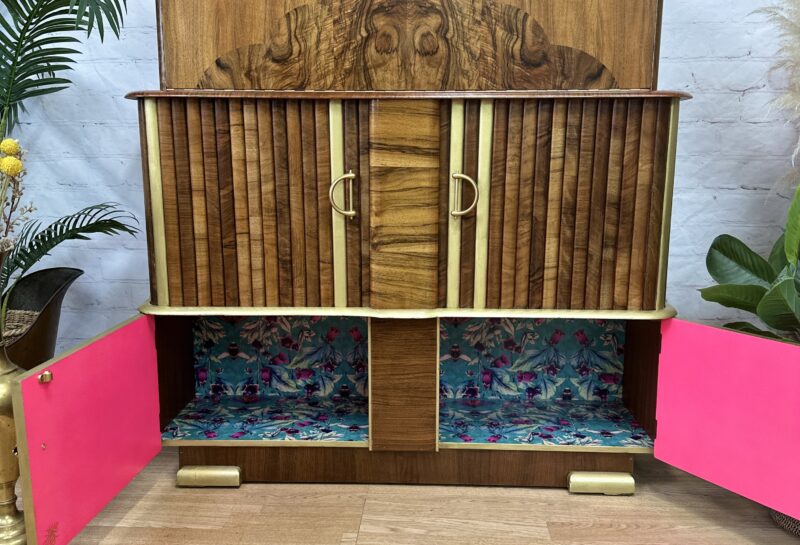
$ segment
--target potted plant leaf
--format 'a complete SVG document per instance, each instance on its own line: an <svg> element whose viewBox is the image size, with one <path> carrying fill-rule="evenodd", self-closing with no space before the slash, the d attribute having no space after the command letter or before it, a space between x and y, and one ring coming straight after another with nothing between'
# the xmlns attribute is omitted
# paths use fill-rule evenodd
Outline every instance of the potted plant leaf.
<svg viewBox="0 0 800 545"><path fill-rule="evenodd" d="M768 337L800 343L800 269L797 264L800 251L800 187L795 194L788 213L785 232L776 241L768 257L762 257L737 238L727 234L719 236L713 241L706 258L707 271L718 284L700 290L702 297L706 300L755 314L764 327L747 322L731 322L724 327Z"/></svg>

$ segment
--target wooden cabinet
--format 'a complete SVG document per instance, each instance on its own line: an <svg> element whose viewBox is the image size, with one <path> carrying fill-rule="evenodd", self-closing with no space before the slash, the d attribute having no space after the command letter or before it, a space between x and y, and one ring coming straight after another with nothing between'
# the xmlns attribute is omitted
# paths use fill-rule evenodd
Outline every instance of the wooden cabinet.
<svg viewBox="0 0 800 545"><path fill-rule="evenodd" d="M799 347L680 321L664 301L678 112L682 94L656 91L659 0L301 1L160 0L161 91L134 93L139 105L152 300L139 317L21 377L13 387L29 544L65 545L165 445L180 447L180 465L240 466L245 481L567 486L570 471L633 472L633 454L647 453L797 518L800 471L791 454L798 448Z"/></svg>
<svg viewBox="0 0 800 545"><path fill-rule="evenodd" d="M342 307L388 309L476 308L642 310L663 310L674 141L679 95L663 93L621 95L529 93L519 98L496 97L447 99L408 95L401 98L329 98L323 93L303 100L286 100L283 94L150 93L140 95L153 227L151 241L154 305L177 307Z"/></svg>

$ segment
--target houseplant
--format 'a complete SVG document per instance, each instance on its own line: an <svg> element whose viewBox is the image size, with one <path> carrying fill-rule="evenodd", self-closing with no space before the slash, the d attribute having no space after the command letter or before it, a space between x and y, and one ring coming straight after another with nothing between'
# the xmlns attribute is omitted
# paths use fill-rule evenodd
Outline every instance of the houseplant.
<svg viewBox="0 0 800 545"><path fill-rule="evenodd" d="M795 194L788 213L785 232L776 241L767 259L759 255L738 239L730 235L721 235L714 240L707 255L706 264L709 273L718 284L699 290L705 300L753 313L767 328L747 322L731 322L724 327L767 337L800 343L800 270L798 258L800 251L800 187Z"/></svg>

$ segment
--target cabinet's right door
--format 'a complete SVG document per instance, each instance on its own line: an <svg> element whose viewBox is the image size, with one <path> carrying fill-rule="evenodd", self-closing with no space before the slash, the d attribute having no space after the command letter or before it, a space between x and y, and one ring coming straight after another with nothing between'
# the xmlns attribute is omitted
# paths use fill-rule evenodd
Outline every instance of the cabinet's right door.
<svg viewBox="0 0 800 545"><path fill-rule="evenodd" d="M662 324L662 348L658 379L656 458L790 516L800 516L800 346L674 319Z"/></svg>
<svg viewBox="0 0 800 545"><path fill-rule="evenodd" d="M453 101L450 128L449 178L460 171L474 178L480 194L475 209L463 216L452 217L453 210L467 211L474 194L466 185L450 181L449 208L444 209L449 238L440 244L447 257L447 307L636 310L656 310L664 307L664 286L669 210L678 98L664 97L566 98L465 101Z"/></svg>

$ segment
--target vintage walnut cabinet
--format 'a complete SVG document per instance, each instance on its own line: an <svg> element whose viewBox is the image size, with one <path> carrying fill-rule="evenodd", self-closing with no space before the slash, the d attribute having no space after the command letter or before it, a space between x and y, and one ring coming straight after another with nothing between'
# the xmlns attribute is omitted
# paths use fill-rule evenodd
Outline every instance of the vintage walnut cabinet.
<svg viewBox="0 0 800 545"><path fill-rule="evenodd" d="M138 317L21 377L14 391L29 541L51 545L65 544L165 445L180 446L180 466L237 466L246 482L397 483L580 487L572 471L610 493L615 488L604 472L631 474L634 454L653 452L660 459L795 517L800 476L792 455L800 383L795 346L680 321L666 303L665 290L678 112L682 94L655 90L660 6L655 0L541 1L362 0L284 1L162 0L159 7L162 90L131 94L139 109L152 298Z"/></svg>

